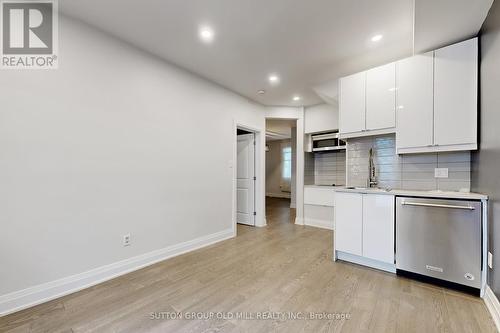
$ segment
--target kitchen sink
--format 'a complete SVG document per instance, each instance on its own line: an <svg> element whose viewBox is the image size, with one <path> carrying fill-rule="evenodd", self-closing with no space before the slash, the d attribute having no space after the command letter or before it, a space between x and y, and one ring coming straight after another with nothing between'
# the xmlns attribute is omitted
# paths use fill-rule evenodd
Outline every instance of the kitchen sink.
<svg viewBox="0 0 500 333"><path fill-rule="evenodd" d="M346 189L357 190L365 190L376 191L385 192L389 192L392 190L389 188L383 188L373 187L371 188L365 187L347 186Z"/></svg>

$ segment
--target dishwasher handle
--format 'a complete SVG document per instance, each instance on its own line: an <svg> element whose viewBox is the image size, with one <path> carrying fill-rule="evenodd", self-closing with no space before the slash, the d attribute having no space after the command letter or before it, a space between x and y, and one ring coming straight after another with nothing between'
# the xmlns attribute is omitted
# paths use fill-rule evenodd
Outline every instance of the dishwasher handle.
<svg viewBox="0 0 500 333"><path fill-rule="evenodd" d="M475 207L471 206L448 205L446 204L436 204L428 203L412 202L402 201L401 203L402 205L413 206L429 207L440 208L459 209L464 210L475 210Z"/></svg>

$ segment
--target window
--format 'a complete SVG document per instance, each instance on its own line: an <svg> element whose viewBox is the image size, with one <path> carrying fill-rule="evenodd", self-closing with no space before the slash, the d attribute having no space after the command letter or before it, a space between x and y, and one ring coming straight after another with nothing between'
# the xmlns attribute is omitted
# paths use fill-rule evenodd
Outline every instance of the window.
<svg viewBox="0 0 500 333"><path fill-rule="evenodd" d="M282 178L285 179L291 179L292 169L292 152L291 147L286 147L282 148Z"/></svg>

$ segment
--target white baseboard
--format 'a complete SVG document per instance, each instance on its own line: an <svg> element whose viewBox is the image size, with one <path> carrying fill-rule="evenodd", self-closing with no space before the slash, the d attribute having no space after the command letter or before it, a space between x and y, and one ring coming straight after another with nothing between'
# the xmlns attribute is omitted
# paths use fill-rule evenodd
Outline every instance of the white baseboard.
<svg viewBox="0 0 500 333"><path fill-rule="evenodd" d="M500 331L500 303L498 299L494 293L488 285L486 285L485 293L483 298L486 305L493 319L495 324L498 331Z"/></svg>
<svg viewBox="0 0 500 333"><path fill-rule="evenodd" d="M114 278L162 261L230 238L235 237L235 232L232 228L226 230L154 251L107 265L85 272L46 283L38 285L22 290L0 296L0 317L33 306L58 298L92 286Z"/></svg>
<svg viewBox="0 0 500 333"><path fill-rule="evenodd" d="M300 225L304 225L304 221L303 218L297 217L295 219L295 224Z"/></svg>
<svg viewBox="0 0 500 333"><path fill-rule="evenodd" d="M339 251L335 251L334 256L335 259L351 262L356 264L374 268L392 273L396 273L396 268L395 264L391 264L371 259L364 257L351 254Z"/></svg>
<svg viewBox="0 0 500 333"><path fill-rule="evenodd" d="M291 198L291 194L289 193L266 193L266 197L282 198L286 198L290 199Z"/></svg>
<svg viewBox="0 0 500 333"><path fill-rule="evenodd" d="M263 217L262 222L261 224L256 224L255 227L266 227L267 225L267 220L268 219L264 218Z"/></svg>
<svg viewBox="0 0 500 333"><path fill-rule="evenodd" d="M333 221L330 223L326 221L317 219L305 218L304 219L304 223L305 225L324 229L333 230Z"/></svg>

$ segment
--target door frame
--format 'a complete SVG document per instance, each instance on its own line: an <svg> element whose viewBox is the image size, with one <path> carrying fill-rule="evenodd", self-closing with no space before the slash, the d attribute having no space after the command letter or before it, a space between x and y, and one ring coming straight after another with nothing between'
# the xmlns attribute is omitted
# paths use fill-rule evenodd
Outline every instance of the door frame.
<svg viewBox="0 0 500 333"><path fill-rule="evenodd" d="M250 195L247 195L247 203L251 209L248 209L248 221L245 223L240 221L239 224L242 224L251 226L255 226L256 222L256 208L255 210L256 202L256 163L255 159L256 151L256 136L254 132L245 132L249 134L243 134L237 135L237 146L241 142L245 142L250 147L246 147L251 150L251 160L246 163L250 168L251 173L247 175L248 182L246 187L248 190ZM239 162L239 157L237 154L237 163L235 167L237 175L237 193L236 200L237 208L240 203L238 197L238 192L239 186L238 182L239 178L238 177ZM236 213L238 224L238 209ZM239 126L236 130L242 130ZM240 153L237 151L238 155Z"/></svg>
<svg viewBox="0 0 500 333"><path fill-rule="evenodd" d="M295 182L295 189L296 213L295 224L300 225L304 225L304 112L304 107L268 107L266 110L265 119L277 119L296 120L296 157L296 166L295 171L296 175ZM265 204L265 191L264 193L264 206Z"/></svg>
<svg viewBox="0 0 500 333"><path fill-rule="evenodd" d="M254 133L256 145L255 146L255 177L256 177L254 194L255 210L256 214L255 219L255 227L262 227L266 226L265 211L265 162L263 153L265 149L265 137L262 130L258 128L235 120L233 123L233 154L231 163L233 184L232 187L232 222L233 236L236 236L237 228L237 195L236 197L237 189L237 129L240 129Z"/></svg>

